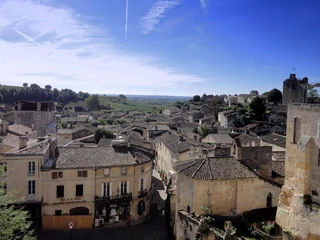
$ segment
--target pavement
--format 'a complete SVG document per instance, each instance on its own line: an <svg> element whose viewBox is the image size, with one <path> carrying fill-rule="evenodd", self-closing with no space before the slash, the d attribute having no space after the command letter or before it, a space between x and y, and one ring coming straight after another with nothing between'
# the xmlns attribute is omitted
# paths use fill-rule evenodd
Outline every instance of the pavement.
<svg viewBox="0 0 320 240"><path fill-rule="evenodd" d="M162 211L164 210L164 201L166 198L166 190L164 185L160 178L159 174L154 170L153 175L152 181L155 185L154 195L153 198L159 209L157 214L153 214L149 219L144 222L130 227L124 226L105 228L81 229L75 229L70 232L69 230L42 230L42 229L38 231L38 240L84 240L88 239L93 240L97 240L102 239L107 240L111 240L115 239L120 240L168 240L165 216L162 215Z"/></svg>

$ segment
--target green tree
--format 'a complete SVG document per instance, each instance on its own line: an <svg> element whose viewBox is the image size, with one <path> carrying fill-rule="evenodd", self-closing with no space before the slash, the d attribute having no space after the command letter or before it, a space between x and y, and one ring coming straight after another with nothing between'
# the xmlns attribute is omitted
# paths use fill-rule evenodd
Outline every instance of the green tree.
<svg viewBox="0 0 320 240"><path fill-rule="evenodd" d="M29 215L28 211L27 211L22 208L15 208L13 203L17 202L16 195L16 191L12 191L6 192L6 173L4 168L0 166L0 227L0 239L13 240L19 239L20 240L36 240L32 227L32 223L29 219Z"/></svg>
<svg viewBox="0 0 320 240"><path fill-rule="evenodd" d="M316 89L312 89L308 91L308 95L307 98L308 102L314 103L312 102L314 102L318 99L319 95Z"/></svg>
<svg viewBox="0 0 320 240"><path fill-rule="evenodd" d="M45 88L48 92L49 91L52 89L51 85L46 85Z"/></svg>
<svg viewBox="0 0 320 240"><path fill-rule="evenodd" d="M199 95L194 95L192 100L194 101L192 102L200 102L201 98Z"/></svg>
<svg viewBox="0 0 320 240"><path fill-rule="evenodd" d="M121 94L119 95L119 99L122 103L123 102L127 100L127 97L125 95Z"/></svg>
<svg viewBox="0 0 320 240"><path fill-rule="evenodd" d="M107 123L105 119L100 119L99 122L100 125L106 125Z"/></svg>
<svg viewBox="0 0 320 240"><path fill-rule="evenodd" d="M112 138L110 139L114 138L114 134L111 131L100 128L97 128L95 131L94 136L96 144L97 143L99 143L100 139L104 137L107 138Z"/></svg>
<svg viewBox="0 0 320 240"><path fill-rule="evenodd" d="M4 101L3 100L3 97L1 93L0 94L0 102Z"/></svg>
<svg viewBox="0 0 320 240"><path fill-rule="evenodd" d="M250 102L249 106L251 110L254 115L256 120L260 121L263 120L264 114L265 116L266 108L265 101L262 99L258 97L256 97Z"/></svg>
<svg viewBox="0 0 320 240"><path fill-rule="evenodd" d="M201 137L202 138L203 138L210 134L210 130L207 124L202 124L199 128L199 134Z"/></svg>
<svg viewBox="0 0 320 240"><path fill-rule="evenodd" d="M28 83L23 83L23 87L27 87L28 85Z"/></svg>
<svg viewBox="0 0 320 240"><path fill-rule="evenodd" d="M273 89L267 93L267 98L268 102L278 103L282 101L282 92L279 90L275 88Z"/></svg>
<svg viewBox="0 0 320 240"><path fill-rule="evenodd" d="M88 107L89 111L93 111L100 110L100 104L98 95L94 94L95 95L90 95L85 101L86 106Z"/></svg>

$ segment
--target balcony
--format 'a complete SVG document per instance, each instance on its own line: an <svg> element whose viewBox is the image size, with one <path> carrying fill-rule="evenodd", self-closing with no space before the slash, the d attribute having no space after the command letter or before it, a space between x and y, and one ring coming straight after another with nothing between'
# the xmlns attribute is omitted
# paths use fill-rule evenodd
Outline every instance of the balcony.
<svg viewBox="0 0 320 240"><path fill-rule="evenodd" d="M123 194L115 196L111 196L105 197L95 196L95 202L98 203L109 204L113 204L124 203L132 201L132 193L126 193L128 194Z"/></svg>
<svg viewBox="0 0 320 240"><path fill-rule="evenodd" d="M147 194L151 191L149 189L149 191L146 189L143 190L138 192L138 197L139 199L144 197L148 195Z"/></svg>

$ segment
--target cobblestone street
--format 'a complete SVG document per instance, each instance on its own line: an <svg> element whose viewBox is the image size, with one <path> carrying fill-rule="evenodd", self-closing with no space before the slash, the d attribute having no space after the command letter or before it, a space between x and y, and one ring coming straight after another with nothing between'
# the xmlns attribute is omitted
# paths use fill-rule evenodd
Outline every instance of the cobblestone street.
<svg viewBox="0 0 320 240"><path fill-rule="evenodd" d="M168 240L166 228L165 218L162 214L162 210L164 209L164 200L166 197L166 191L158 173L154 171L153 174L153 183L155 184L154 195L154 200L158 207L157 213L152 216L144 222L130 227L126 226L91 229L76 229L72 230L71 235L69 230L40 230L38 235L40 240L87 240L85 239L94 240L106 239L114 240L112 239L123 240Z"/></svg>

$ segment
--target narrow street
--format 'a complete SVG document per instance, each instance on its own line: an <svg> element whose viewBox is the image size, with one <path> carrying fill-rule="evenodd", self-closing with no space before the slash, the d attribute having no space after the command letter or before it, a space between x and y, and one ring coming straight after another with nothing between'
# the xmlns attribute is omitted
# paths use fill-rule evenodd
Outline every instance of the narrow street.
<svg viewBox="0 0 320 240"><path fill-rule="evenodd" d="M155 185L154 194L153 198L158 207L156 208L158 209L156 213L151 215L149 219L142 223L135 225L131 226L130 228L126 226L91 229L74 229L70 234L70 230L40 230L39 232L38 239L43 240L84 240L88 239L97 240L101 239L134 240L164 240L168 239L167 236L165 218L162 214L162 210L164 210L165 204L164 202L166 198L166 191L163 183L158 173L154 169L153 173L153 177L152 181Z"/></svg>

